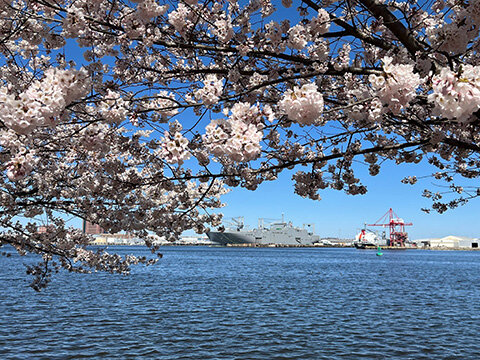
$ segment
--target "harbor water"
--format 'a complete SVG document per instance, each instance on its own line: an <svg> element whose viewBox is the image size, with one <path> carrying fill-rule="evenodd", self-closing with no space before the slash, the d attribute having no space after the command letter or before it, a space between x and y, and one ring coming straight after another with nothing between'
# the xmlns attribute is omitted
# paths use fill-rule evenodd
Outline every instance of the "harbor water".
<svg viewBox="0 0 480 360"><path fill-rule="evenodd" d="M384 251L382 257L376 256L376 250L312 248L242 248L166 247L161 250L165 257L154 267L134 267L130 276L97 273L84 275L59 273L45 291L38 294L28 287L29 279L22 264L32 261L31 257L0 257L0 359L311 359L480 359L480 251L428 251L424 250ZM125 254L147 255L148 251L140 247L117 247L109 250Z"/></svg>

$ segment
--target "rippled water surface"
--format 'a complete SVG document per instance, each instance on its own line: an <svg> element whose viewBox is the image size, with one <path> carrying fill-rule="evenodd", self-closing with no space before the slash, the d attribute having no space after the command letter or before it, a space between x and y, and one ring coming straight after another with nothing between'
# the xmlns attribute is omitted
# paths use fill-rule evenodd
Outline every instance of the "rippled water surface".
<svg viewBox="0 0 480 360"><path fill-rule="evenodd" d="M376 251L347 249L293 248L244 248L168 247L163 249L164 258L154 267L135 267L129 277L103 274L79 275L59 274L45 291L37 293L30 289L22 262L28 262L28 258L0 257L0 359L9 359L278 359L480 359L480 252L464 251L385 251L382 257L375 256ZM143 248L118 247L111 250L123 253L147 254Z"/></svg>

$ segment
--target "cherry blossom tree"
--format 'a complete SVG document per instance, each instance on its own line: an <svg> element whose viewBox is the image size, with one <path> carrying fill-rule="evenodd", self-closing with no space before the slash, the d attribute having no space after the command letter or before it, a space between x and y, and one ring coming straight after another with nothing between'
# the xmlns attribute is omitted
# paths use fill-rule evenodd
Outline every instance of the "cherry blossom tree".
<svg viewBox="0 0 480 360"><path fill-rule="evenodd" d="M480 0L389 1L385 0L222 1L110 0L0 0L0 152L3 175L0 179L0 203L1 244L11 244L21 253L40 253L43 261L27 270L34 275L33 288L42 289L52 273L61 268L76 272L98 270L125 273L134 262L153 263L153 259L120 256L88 248L89 237L66 225L65 216L75 216L97 224L109 232L129 232L143 238L154 253L158 250L149 238L152 233L171 240L189 228L201 233L220 225L221 195L238 185L254 191L264 181L274 181L284 169L294 169L294 193L318 200L322 189L333 188L353 195L367 192L356 172L365 165L372 176L379 174L382 164L390 160L397 164L427 162L438 169L432 176L446 182L449 190L458 196L446 199L442 193L425 190L424 195L433 199L432 208L441 212L479 196L478 187L460 187L455 179L479 178L480 72L479 52ZM38 217L48 220L50 231L39 233ZM403 182L414 183L417 177L410 175Z"/></svg>

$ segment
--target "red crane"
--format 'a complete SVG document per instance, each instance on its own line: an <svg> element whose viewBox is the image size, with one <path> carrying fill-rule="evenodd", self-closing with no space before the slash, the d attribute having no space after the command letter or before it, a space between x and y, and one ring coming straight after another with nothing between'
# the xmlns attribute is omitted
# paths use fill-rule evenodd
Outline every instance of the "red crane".
<svg viewBox="0 0 480 360"><path fill-rule="evenodd" d="M410 226L414 223L405 223L403 219L398 217L391 207L376 223L372 224L368 224L368 226L376 226L389 227L389 246L397 246L404 247L408 237L407 233L405 231L405 226Z"/></svg>

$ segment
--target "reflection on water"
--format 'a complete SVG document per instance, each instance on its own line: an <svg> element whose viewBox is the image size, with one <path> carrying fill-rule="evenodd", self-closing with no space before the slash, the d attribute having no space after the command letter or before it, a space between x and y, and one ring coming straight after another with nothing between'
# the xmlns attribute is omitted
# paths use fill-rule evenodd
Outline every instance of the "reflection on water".
<svg viewBox="0 0 480 360"><path fill-rule="evenodd" d="M0 359L72 359L81 358L118 359L334 359L480 359L480 349L477 343L480 326L480 252L455 251L384 251L383 257L377 257L375 250L300 248L238 248L168 247L163 249L164 258L154 267L136 267L130 276L103 274L80 275L59 274L46 290L38 294L28 287L28 279L18 257L0 258ZM140 254L148 252L140 247L117 247L115 251Z"/></svg>

